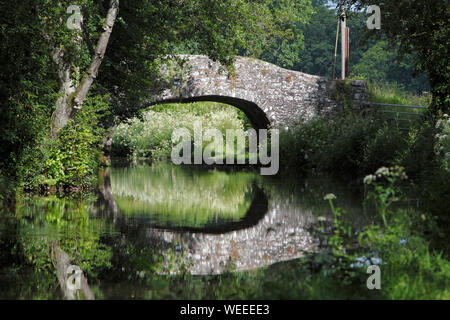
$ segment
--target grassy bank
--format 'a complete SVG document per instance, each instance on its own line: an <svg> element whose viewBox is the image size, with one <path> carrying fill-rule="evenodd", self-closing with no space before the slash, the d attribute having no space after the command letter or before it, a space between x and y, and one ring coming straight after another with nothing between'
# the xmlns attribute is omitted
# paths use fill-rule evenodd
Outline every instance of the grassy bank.
<svg viewBox="0 0 450 320"><path fill-rule="evenodd" d="M431 103L432 96L429 93L420 95L416 94L402 90L398 85L394 84L381 84L372 82L368 82L369 95L367 100L378 103L393 104L403 105L418 106L428 107Z"/></svg>
<svg viewBox="0 0 450 320"><path fill-rule="evenodd" d="M348 114L331 120L318 117L308 122L281 133L280 140L280 163L282 170L303 171L315 170L346 175L357 176L374 170L383 165L395 165L399 155L406 145L407 135L395 126L391 126L382 119L370 115L366 116L358 114Z"/></svg>

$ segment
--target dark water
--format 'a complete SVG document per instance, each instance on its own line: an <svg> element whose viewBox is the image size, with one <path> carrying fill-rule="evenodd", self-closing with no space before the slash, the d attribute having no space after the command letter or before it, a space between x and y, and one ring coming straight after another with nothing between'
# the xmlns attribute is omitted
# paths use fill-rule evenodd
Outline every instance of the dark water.
<svg viewBox="0 0 450 320"><path fill-rule="evenodd" d="M101 173L98 193L75 199L66 197L21 195L13 212L2 212L0 216L0 299L64 299L57 279L50 244L57 243L82 270L87 277L92 291L98 299L119 298L177 298L182 286L184 298L196 298L196 290L214 275L249 270L257 271L272 264L296 259L317 251L317 240L311 232L311 227L320 216L331 220L331 211L322 196L331 192L337 195L337 203L348 211L348 217L356 224L364 224L366 219L362 213L361 197L348 186L327 177L292 178L260 177L257 171L223 171L200 168L174 166L166 163L149 164L144 163L137 165L115 165ZM178 276L175 286L171 279Z"/></svg>

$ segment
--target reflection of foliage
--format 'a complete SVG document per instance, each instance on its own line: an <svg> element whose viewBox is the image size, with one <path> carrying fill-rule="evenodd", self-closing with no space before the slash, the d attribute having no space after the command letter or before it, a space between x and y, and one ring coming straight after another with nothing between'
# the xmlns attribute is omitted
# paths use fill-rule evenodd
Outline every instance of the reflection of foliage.
<svg viewBox="0 0 450 320"><path fill-rule="evenodd" d="M327 202L323 201L323 195L328 193L332 190L340 200L342 207L347 213L342 217L345 221L351 222L354 227L358 228L370 221L373 213L369 210L368 214L362 215L363 207L360 200L363 195L362 191L353 182L345 184L343 182L342 177L322 173L296 174L291 171L281 172L279 176L271 177L264 177L261 184L264 191L268 195L269 202L280 206L282 210L297 211L299 215L311 215L311 217L323 218L324 217L332 218L329 206Z"/></svg>
<svg viewBox="0 0 450 320"><path fill-rule="evenodd" d="M51 270L51 261L49 245L50 241L58 241L62 249L67 252L75 264L79 265L81 269L91 276L95 276L110 265L111 254L110 249L100 242L100 238L106 227L104 220L90 219L89 214L89 203L72 201L55 197L42 198L34 197L31 205L27 205L28 201L24 201L18 205L16 215L19 221L19 240L25 256L38 270Z"/></svg>
<svg viewBox="0 0 450 320"><path fill-rule="evenodd" d="M154 250L147 247L140 247L133 244L129 243L126 250L128 258L129 256L128 263L130 264L132 273L137 272L135 273L141 275L143 271L143 273L154 274L161 270L163 263L163 255L159 254L155 254Z"/></svg>
<svg viewBox="0 0 450 320"><path fill-rule="evenodd" d="M29 265L30 253L39 257L43 263L47 263L42 257L42 243L38 242L35 246L29 246L24 248L21 243L16 241L17 229L18 229L17 220L11 217L3 215L0 218L1 223L0 232L0 299L8 299L12 298L19 299L49 299L54 298L59 292L56 278L53 273L46 270L39 270ZM35 248L39 249L34 253Z"/></svg>
<svg viewBox="0 0 450 320"><path fill-rule="evenodd" d="M12 299L10 298L19 299L51 299L60 298L60 291L56 277L52 273L40 271L31 268L28 266L25 265L21 266L12 266L0 269L0 273L4 275L0 277L1 284L0 293L0 299Z"/></svg>
<svg viewBox="0 0 450 320"><path fill-rule="evenodd" d="M242 172L230 174L218 171L211 172L199 170L187 171L182 168L163 163L158 163L151 166L140 166L133 168L112 168L111 173L111 184L114 197L121 210L127 215L142 214L157 215L158 221L171 223L175 225L192 226L201 226L211 221L224 220L237 221L245 215L251 203L253 174Z"/></svg>
<svg viewBox="0 0 450 320"><path fill-rule="evenodd" d="M167 277L157 276L147 279L141 287L142 297L149 299L173 298L178 299L361 299L449 299L450 264L442 254L431 251L427 242L415 224L430 223L429 216L425 216L414 210L390 212L391 217L387 228L375 225L367 228L360 235L360 247L355 247L355 243L347 236L351 233L344 226L341 214L342 210L331 205L335 215L333 227L339 229L334 232L332 244L335 250L325 250L317 254L308 255L304 258L275 264L266 268L241 272L229 272L222 275L201 277L189 276L175 276ZM351 259L357 257L356 252L371 257L371 264L380 264L382 275L382 290L368 290L366 286L367 275L364 265L360 266ZM328 195L325 199L332 201L334 196Z"/></svg>

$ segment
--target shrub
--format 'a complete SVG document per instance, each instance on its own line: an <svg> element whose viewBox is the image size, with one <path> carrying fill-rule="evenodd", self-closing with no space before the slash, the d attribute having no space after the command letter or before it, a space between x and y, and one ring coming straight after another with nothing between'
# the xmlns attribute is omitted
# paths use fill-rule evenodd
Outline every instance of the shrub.
<svg viewBox="0 0 450 320"><path fill-rule="evenodd" d="M124 123L119 124L115 130L112 137L112 154L115 156L128 156L141 157L164 158L170 157L172 148L172 132L178 128L187 128L191 134L193 140L194 124L197 120L202 123L203 134L207 129L213 128L218 129L224 136L227 129L244 129L243 113L234 107L217 103L207 103L175 104L159 105L143 112L141 118L133 118ZM203 148L210 142L204 141Z"/></svg>
<svg viewBox="0 0 450 320"><path fill-rule="evenodd" d="M399 163L404 166L409 177L413 177L415 192L421 200L423 206L429 211L438 216L442 219L441 223L448 223L449 218L447 213L450 202L450 172L448 169L448 155L450 154L449 135L449 125L448 118L444 116L435 123L432 121L425 121L418 127L411 131L406 142L407 146L399 158Z"/></svg>
<svg viewBox="0 0 450 320"><path fill-rule="evenodd" d="M25 190L34 190L41 186L62 188L66 189L74 187L83 189L92 187L97 181L96 170L98 167L98 158L100 154L100 143L105 131L104 129L98 126L99 120L106 113L109 108L108 96L97 96L88 98L82 110L78 112L74 118L59 132L57 139L51 139L47 137L42 138L35 147L29 147L27 156L23 161L28 164L24 170L22 185Z"/></svg>
<svg viewBox="0 0 450 320"><path fill-rule="evenodd" d="M366 172L370 172L384 165L392 166L396 164L399 155L406 146L406 138L404 133L400 131L397 127L385 125L377 130L375 136L367 142L367 144L364 148L364 168Z"/></svg>
<svg viewBox="0 0 450 320"><path fill-rule="evenodd" d="M384 126L383 122L374 117L355 114L348 114L335 119L315 118L307 122L292 128L288 131L283 132L280 138L280 162L285 170L294 169L301 170L313 168L323 171L342 173L357 173L374 167L380 161L395 158L395 148L400 146L401 140L395 140L402 134L395 131L396 129ZM390 147L381 153L377 154L382 146L384 137L390 137ZM379 127L381 131L377 134Z"/></svg>
<svg viewBox="0 0 450 320"><path fill-rule="evenodd" d="M289 131L283 131L280 135L280 163L282 168L286 170L293 169L305 169L313 167L318 162L321 157L320 152L326 147L329 142L329 135L330 125L326 119L317 117L308 122L289 129Z"/></svg>
<svg viewBox="0 0 450 320"><path fill-rule="evenodd" d="M321 151L322 156L318 167L323 170L341 173L345 173L352 172L356 173L364 167L364 149L368 142L373 137L373 133L378 124L374 118L355 114L348 114L331 122L331 127L329 131L329 141L325 149Z"/></svg>
<svg viewBox="0 0 450 320"><path fill-rule="evenodd" d="M435 137L436 138L436 142L434 147L434 151L438 162L442 169L446 170L448 173L450 170L450 118L446 113L442 118L438 120L436 124L436 128L438 132Z"/></svg>

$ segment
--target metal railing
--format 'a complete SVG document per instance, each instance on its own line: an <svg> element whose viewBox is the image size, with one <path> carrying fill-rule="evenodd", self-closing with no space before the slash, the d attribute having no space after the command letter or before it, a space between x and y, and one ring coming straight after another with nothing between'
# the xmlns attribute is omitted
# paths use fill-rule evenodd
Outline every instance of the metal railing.
<svg viewBox="0 0 450 320"><path fill-rule="evenodd" d="M386 117L387 120L399 121L408 122L408 127L398 128L404 130L409 130L409 126L411 122L417 120L427 108L423 106L414 106L404 105L390 104L380 103L366 102L366 104L370 105L375 107L377 112L381 112L387 115L393 115L393 117ZM409 112L407 111L417 110L417 112ZM406 110L404 111L394 110L398 108L401 110ZM406 117L404 116L415 116L413 117ZM385 109L389 107L391 109Z"/></svg>

